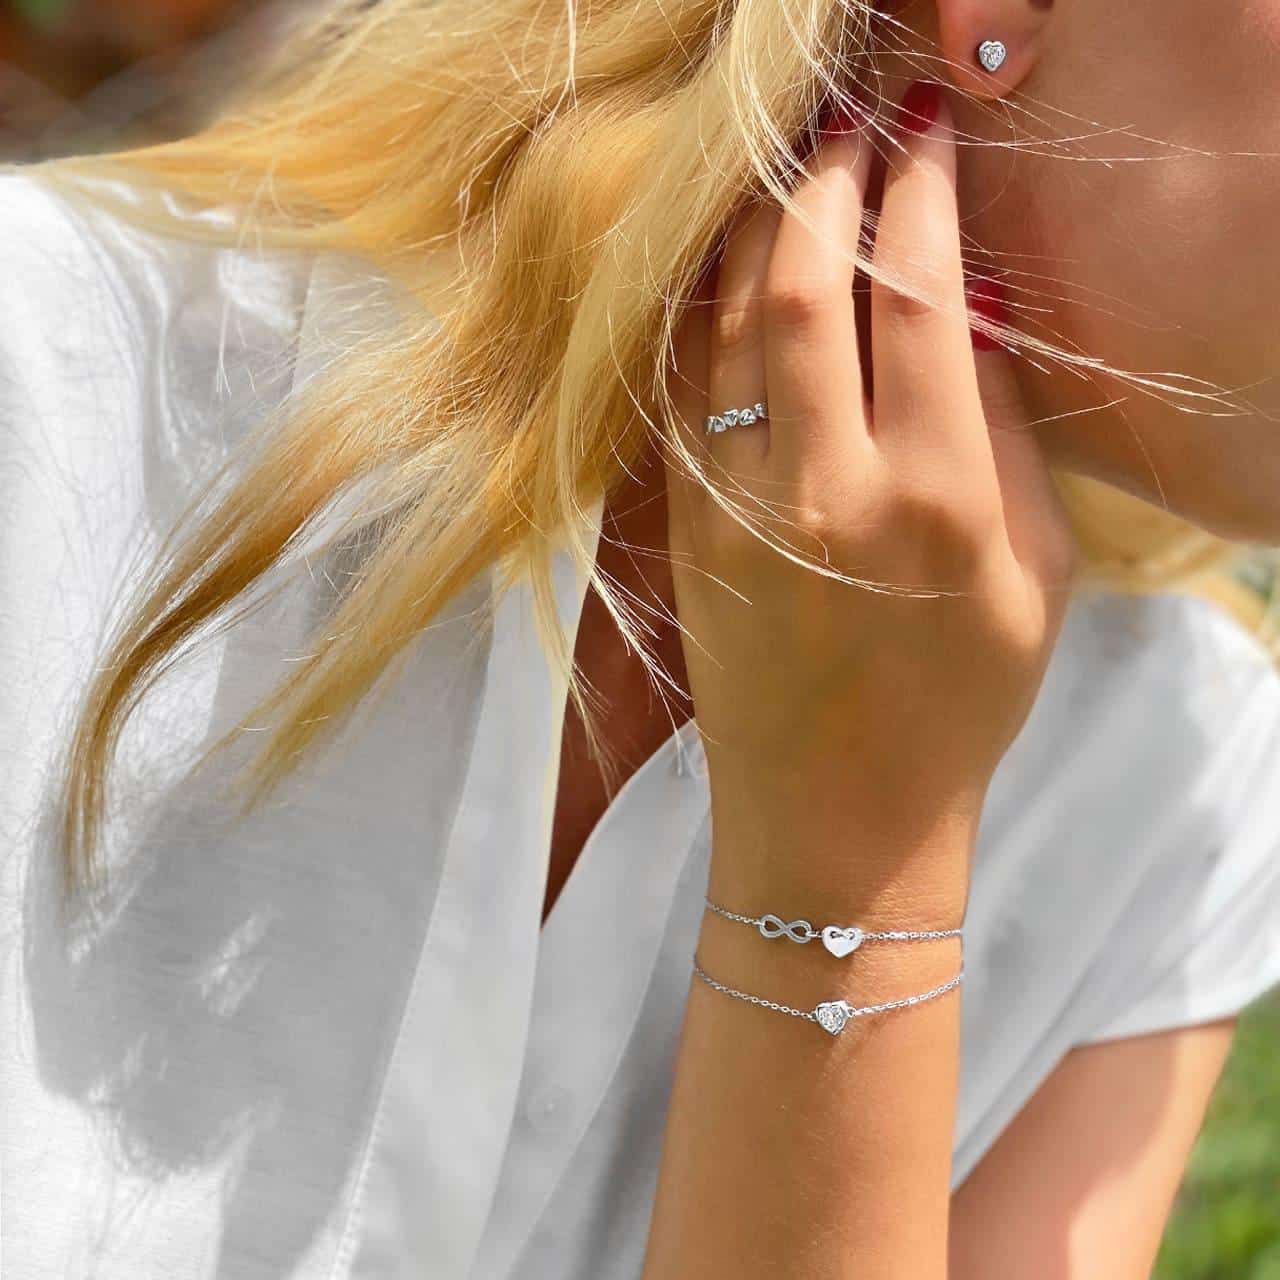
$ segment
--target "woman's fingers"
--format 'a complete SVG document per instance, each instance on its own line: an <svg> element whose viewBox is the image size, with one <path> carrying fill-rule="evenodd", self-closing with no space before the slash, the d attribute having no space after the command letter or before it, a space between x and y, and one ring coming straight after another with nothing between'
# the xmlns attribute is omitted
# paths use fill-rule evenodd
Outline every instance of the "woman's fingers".
<svg viewBox="0 0 1280 1280"><path fill-rule="evenodd" d="M1043 590L1065 595L1071 586L1078 559L1078 548L1066 509L1052 478L1046 458L1034 432L1008 352L994 344L985 343L975 357L979 388L1000 488L1005 528L1013 555ZM990 315L1004 312L1000 287L994 281L976 280L970 284L971 306Z"/></svg>
<svg viewBox="0 0 1280 1280"><path fill-rule="evenodd" d="M873 148L858 116L841 116L828 127L811 162L811 175L794 193L795 207L782 211L768 268L766 316L766 363L769 392L771 471L780 477L795 479L814 474L829 474L832 467L847 463L866 439L867 421L858 350L853 287Z"/></svg>
<svg viewBox="0 0 1280 1280"><path fill-rule="evenodd" d="M993 444L970 333L956 201L954 143L938 86L916 85L899 107L875 241L871 307L871 340L875 377L875 408L865 403L853 292L873 148L858 121L847 119L824 135L791 207L755 202L738 214L720 259L682 322L674 395L680 407L681 440L731 502L743 504L749 519L770 510L784 522L803 505L808 522L834 519L853 491L870 501L872 488L885 484L881 498L906 498L894 510L929 514L928 529L948 531L972 551L984 546L1002 524L1019 559L1066 567L1065 546L1045 508L1053 487L1032 440L1003 436ZM769 420L706 434L705 417L764 401L769 405ZM693 514L709 502L701 485L675 476L672 497ZM996 379L996 397L1006 408L1014 391ZM862 468L878 454L883 466ZM991 430L1018 430L1001 422Z"/></svg>
<svg viewBox="0 0 1280 1280"><path fill-rule="evenodd" d="M908 91L899 109L900 128L890 145L874 258L876 272L871 285L872 348L875 374L873 437L894 471L924 481L964 487L966 498L993 498L996 484L993 458L981 405L968 321L955 189L955 150L949 117L938 86L921 82Z"/></svg>
<svg viewBox="0 0 1280 1280"><path fill-rule="evenodd" d="M771 202L755 202L740 212L732 226L718 268L712 330L709 387L712 414L751 407L766 400L764 340L762 314L768 265L781 211ZM708 447L717 464L725 469L731 494L743 483L759 476L768 449L769 427L763 420L746 425L733 425L708 437Z"/></svg>

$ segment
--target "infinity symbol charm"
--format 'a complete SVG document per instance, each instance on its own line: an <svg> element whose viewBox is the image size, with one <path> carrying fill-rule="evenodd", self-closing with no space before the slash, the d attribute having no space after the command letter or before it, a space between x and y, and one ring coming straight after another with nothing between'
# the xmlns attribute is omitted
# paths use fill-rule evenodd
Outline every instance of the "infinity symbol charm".
<svg viewBox="0 0 1280 1280"><path fill-rule="evenodd" d="M770 914L761 917L758 927L759 931L765 938L774 939L784 935L794 942L802 944L807 943L815 935L812 926L807 920L796 920L788 924L775 915Z"/></svg>

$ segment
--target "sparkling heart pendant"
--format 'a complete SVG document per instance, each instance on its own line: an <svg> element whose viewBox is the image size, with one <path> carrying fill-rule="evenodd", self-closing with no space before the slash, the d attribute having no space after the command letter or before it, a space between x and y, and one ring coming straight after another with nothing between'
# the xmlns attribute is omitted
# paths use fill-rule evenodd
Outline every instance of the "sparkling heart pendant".
<svg viewBox="0 0 1280 1280"><path fill-rule="evenodd" d="M977 52L977 58L984 69L990 73L996 72L1007 58L1007 48L1000 40L987 40L978 45Z"/></svg>
<svg viewBox="0 0 1280 1280"><path fill-rule="evenodd" d="M824 946L829 953L837 958L844 958L858 949L864 938L863 930L856 927L843 927L828 925L822 931L821 937Z"/></svg>
<svg viewBox="0 0 1280 1280"><path fill-rule="evenodd" d="M819 1025L832 1036L839 1035L845 1027L849 1017L847 1005L842 1001L820 1003L814 1011L815 1018Z"/></svg>

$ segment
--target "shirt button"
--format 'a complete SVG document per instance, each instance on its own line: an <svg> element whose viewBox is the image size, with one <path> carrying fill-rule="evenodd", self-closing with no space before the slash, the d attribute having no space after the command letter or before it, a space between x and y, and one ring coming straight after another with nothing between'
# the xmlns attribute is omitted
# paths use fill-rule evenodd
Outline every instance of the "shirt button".
<svg viewBox="0 0 1280 1280"><path fill-rule="evenodd" d="M533 1091L526 1105L526 1114L529 1121L534 1128L545 1132L561 1127L570 1097L569 1091L558 1084L546 1084Z"/></svg>

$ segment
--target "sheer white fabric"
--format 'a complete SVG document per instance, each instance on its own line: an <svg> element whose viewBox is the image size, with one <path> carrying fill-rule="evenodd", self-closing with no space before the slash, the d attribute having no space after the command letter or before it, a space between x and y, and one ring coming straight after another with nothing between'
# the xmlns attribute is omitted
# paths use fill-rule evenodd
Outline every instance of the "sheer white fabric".
<svg viewBox="0 0 1280 1280"><path fill-rule="evenodd" d="M109 829L114 894L97 912L61 917L46 803L70 706L94 660L100 630L164 533L231 447L339 347L342 327L376 325L383 301L334 262L162 242L53 194L30 174L0 177L0 1171L0 1273L15 1280L282 1280L625 1279L639 1274L709 852L708 786L695 725L672 735L612 801L543 930L539 928L564 695L540 658L524 583L495 602L485 574L418 640L386 688L261 811L242 819L225 790L236 756L188 784L177 781L189 752L237 720L310 638L332 590L321 562L306 566L261 610L185 663L156 692L127 743L123 802ZM968 919L962 1081L953 1173L958 1184L1071 1046L1233 1013L1280 979L1280 678L1261 649L1211 604L1179 596L1076 600L1034 713L995 777L981 829ZM585 586L560 555L562 623L575 628Z"/></svg>

